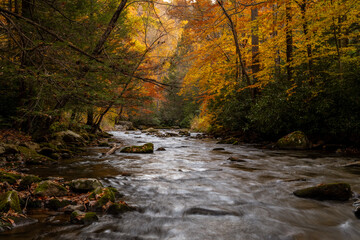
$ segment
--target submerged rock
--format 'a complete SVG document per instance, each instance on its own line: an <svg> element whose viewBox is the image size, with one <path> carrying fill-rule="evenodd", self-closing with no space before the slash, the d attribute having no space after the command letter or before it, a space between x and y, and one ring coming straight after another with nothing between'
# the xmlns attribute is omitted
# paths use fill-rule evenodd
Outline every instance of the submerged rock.
<svg viewBox="0 0 360 240"><path fill-rule="evenodd" d="M295 131L285 136L278 140L276 146L281 149L299 149L297 150L307 149L310 147L310 143L308 139L304 133L300 131Z"/></svg>
<svg viewBox="0 0 360 240"><path fill-rule="evenodd" d="M293 194L298 197L305 198L309 198L319 200L330 200L345 201L349 200L352 195L352 193L350 185L346 183L334 183L330 184L325 184L298 190L294 191Z"/></svg>
<svg viewBox="0 0 360 240"><path fill-rule="evenodd" d="M34 190L34 194L38 196L63 196L67 195L67 191L68 192L66 188L52 181L48 180L46 181L40 182L36 189Z"/></svg>
<svg viewBox="0 0 360 240"><path fill-rule="evenodd" d="M128 206L125 202L118 202L120 203L115 203L110 205L107 211L108 213L116 215L117 214L121 214L125 212L132 211L136 210L134 209L136 208Z"/></svg>
<svg viewBox="0 0 360 240"><path fill-rule="evenodd" d="M100 181L94 178L84 178L80 179L72 180L70 184L71 190L75 192L89 192L94 190L99 187L102 187L102 185Z"/></svg>
<svg viewBox="0 0 360 240"><path fill-rule="evenodd" d="M136 146L126 147L121 150L122 153L153 153L154 151L154 145L152 143L148 143L141 146Z"/></svg>
<svg viewBox="0 0 360 240"><path fill-rule="evenodd" d="M246 161L238 157L232 156L227 159L234 162L246 162Z"/></svg>
<svg viewBox="0 0 360 240"><path fill-rule="evenodd" d="M215 148L211 150L215 151L221 151L226 149L223 148Z"/></svg>
<svg viewBox="0 0 360 240"><path fill-rule="evenodd" d="M11 209L15 211L20 213L21 211L20 202L18 194L16 191L8 191L0 196L0 211L2 212L6 212L10 210Z"/></svg>
<svg viewBox="0 0 360 240"><path fill-rule="evenodd" d="M156 150L159 151L165 151L167 150L163 147L160 147Z"/></svg>

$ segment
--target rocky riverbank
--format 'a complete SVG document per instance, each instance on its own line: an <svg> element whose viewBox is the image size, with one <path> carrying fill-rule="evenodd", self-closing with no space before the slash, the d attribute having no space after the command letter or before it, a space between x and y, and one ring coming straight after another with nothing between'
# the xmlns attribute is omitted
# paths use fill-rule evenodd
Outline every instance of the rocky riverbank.
<svg viewBox="0 0 360 240"><path fill-rule="evenodd" d="M64 179L51 177L41 178L38 176L26 174L30 165L54 165L55 169L60 164L62 160L73 157L84 152L86 147L91 146L110 146L116 142L116 139L112 139L110 134L103 132L96 134L89 134L85 132L77 133L69 130L55 133L50 136L46 136L46 141L40 142L33 142L30 137L15 131L8 130L1 132L0 153L0 231L8 230L19 224L33 223L34 221L27 217L27 212L32 209L41 209L57 211L69 214L68 221L72 223L78 223L87 224L98 219L96 213L104 213L117 214L135 209L126 204L121 198L122 195L116 189L104 186L96 179L91 178L68 181L64 181Z"/></svg>

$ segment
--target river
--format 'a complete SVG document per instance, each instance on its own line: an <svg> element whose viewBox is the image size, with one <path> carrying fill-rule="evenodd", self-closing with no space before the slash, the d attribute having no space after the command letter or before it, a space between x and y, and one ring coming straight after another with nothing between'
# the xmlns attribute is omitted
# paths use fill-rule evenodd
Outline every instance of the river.
<svg viewBox="0 0 360 240"><path fill-rule="evenodd" d="M293 240L360 239L360 222L353 214L352 200L347 202L319 201L298 198L291 194L294 190L322 183L345 182L350 184L354 192L360 192L359 176L360 171L346 169L340 166L356 159L322 152L266 150L250 145L218 145L214 139L199 139L180 137L161 138L134 131L127 133L118 131L110 132L127 145L138 145L149 142L154 143L155 148L164 147L167 151L156 151L152 154L131 154L117 153L106 158L100 158L103 148L92 148L89 155L64 161L56 167L46 167L32 168L31 173L43 176L56 176L63 177L67 180L83 177L97 177L104 185L114 187L124 194L124 200L130 205L136 206L141 210L126 213L121 216L101 215L99 221L88 226L67 224L63 220L66 216L56 213L33 212L32 217L38 218L38 223L16 228L9 232L1 234L0 238L9 239L92 239L177 239L202 240L225 239L255 240L274 239ZM239 157L244 162L234 162L227 159L231 156ZM212 150L220 147L226 150Z"/></svg>

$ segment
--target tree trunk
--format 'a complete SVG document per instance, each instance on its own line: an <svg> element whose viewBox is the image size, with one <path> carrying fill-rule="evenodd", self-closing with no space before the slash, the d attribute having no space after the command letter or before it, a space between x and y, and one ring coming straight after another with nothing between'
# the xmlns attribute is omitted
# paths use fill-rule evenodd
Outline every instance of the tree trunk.
<svg viewBox="0 0 360 240"><path fill-rule="evenodd" d="M231 29L235 46L236 50L236 52L240 66L242 75L245 77L246 82L249 87L251 84L250 78L246 70L246 68L243 60L239 42L238 39L238 35L234 24L231 17L226 10L223 4L223 1L221 0L217 0L218 5L220 6L224 14L228 20L229 25ZM254 94L251 90L252 96L254 99Z"/></svg>
<svg viewBox="0 0 360 240"><path fill-rule="evenodd" d="M256 26L252 26L251 32L252 32L251 38L252 42L252 70L253 80L253 84L257 82L256 72L257 74L260 70L259 57L259 44L258 29L257 24ZM255 7L254 6L251 10L251 20L254 25L254 21L256 21L258 17L258 9ZM254 88L255 93L257 92Z"/></svg>
<svg viewBox="0 0 360 240"><path fill-rule="evenodd" d="M293 69L291 65L292 64L293 56L293 40L291 23L292 21L291 9L291 5L290 0L287 0L286 3L285 9L286 21L286 58L287 66L286 64L287 73L287 77L288 81L291 81L293 77Z"/></svg>

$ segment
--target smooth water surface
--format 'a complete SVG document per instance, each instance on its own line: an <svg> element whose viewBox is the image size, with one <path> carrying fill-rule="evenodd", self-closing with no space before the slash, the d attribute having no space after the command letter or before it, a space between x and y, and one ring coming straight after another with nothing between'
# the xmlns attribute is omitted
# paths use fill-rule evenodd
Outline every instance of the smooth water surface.
<svg viewBox="0 0 360 240"><path fill-rule="evenodd" d="M154 143L155 148L164 147L167 151L156 151L152 154L128 154L118 153L102 159L100 152L106 149L92 149L92 155L66 161L57 167L31 169L32 173L44 176L61 176L68 180L83 177L97 177L107 186L115 187L125 195L124 199L128 204L139 207L139 211L127 213L121 216L102 215L99 221L88 226L65 224L60 219L65 217L56 213L50 216L34 212L32 217L37 217L40 222L24 227L16 228L10 232L1 234L0 238L9 239L175 239L207 240L218 239L262 240L267 239L321 240L326 239L360 239L360 220L356 219L352 211L352 202L319 201L297 198L291 193L297 189L322 183L339 182L348 182L355 192L360 192L359 175L357 171L350 171L340 166L357 159L308 151L285 151L265 150L246 145L228 145L216 144L215 140L206 139L202 140L180 137L161 138L134 131L127 134L123 132L111 132L115 138L121 139L125 145L138 145L149 142ZM227 160L231 155L240 158L244 162L234 162ZM221 146L226 150L212 151Z"/></svg>

